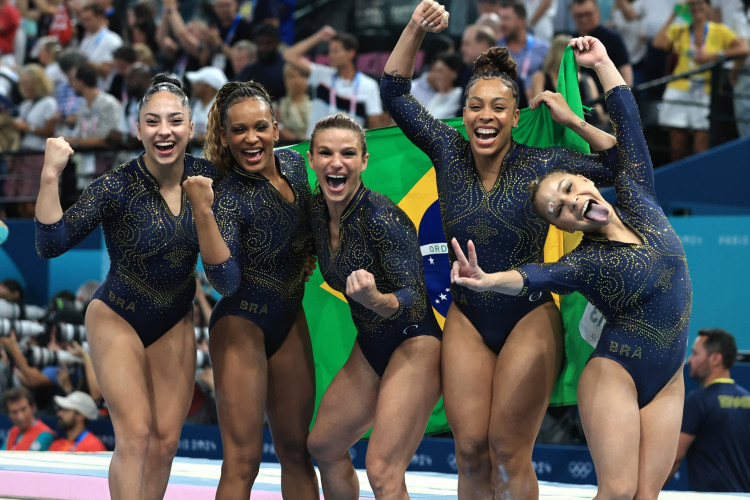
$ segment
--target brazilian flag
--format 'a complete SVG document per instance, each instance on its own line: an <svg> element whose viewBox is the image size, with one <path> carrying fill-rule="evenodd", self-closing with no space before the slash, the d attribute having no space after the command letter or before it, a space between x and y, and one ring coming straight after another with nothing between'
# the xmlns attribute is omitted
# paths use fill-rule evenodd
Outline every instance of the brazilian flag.
<svg viewBox="0 0 750 500"><path fill-rule="evenodd" d="M423 258L427 290L439 323L442 327L451 302L448 249L441 222L434 170L427 156L412 144L397 126L366 131L369 156L368 168L363 174L363 182L370 188L386 195L403 209L416 225ZM332 379L348 358L356 336L349 309L343 295L330 288L317 270L307 285L304 304L312 338L315 362L318 404ZM551 400L552 405L576 404L576 389L578 378L593 348L579 335L578 324L587 302L581 295L573 294L562 298L561 305L565 329L565 369L558 382ZM537 147L562 146L588 153L588 144L570 130L554 122L546 106L521 110L518 128L512 130L515 141ZM558 91L565 97L573 111L582 118L583 110L578 86L577 69L572 49L567 48L564 54L558 81ZM579 244L581 235L568 235L551 227L545 248L545 260L553 261ZM441 432L448 429L441 398L433 413L426 430L427 434ZM461 118L453 118L445 121L466 135ZM305 156L309 148L309 141L291 147ZM313 186L316 180L311 169L308 175Z"/></svg>

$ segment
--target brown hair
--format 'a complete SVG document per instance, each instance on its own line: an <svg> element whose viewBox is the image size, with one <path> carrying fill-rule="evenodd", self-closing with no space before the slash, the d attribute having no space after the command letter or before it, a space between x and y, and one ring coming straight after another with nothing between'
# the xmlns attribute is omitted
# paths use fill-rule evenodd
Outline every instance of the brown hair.
<svg viewBox="0 0 750 500"><path fill-rule="evenodd" d="M3 394L2 399L3 405L7 413L8 407L10 403L14 403L22 399L26 399L28 401L29 405L33 407L35 403L33 395L30 390L23 386L19 386L6 390Z"/></svg>
<svg viewBox="0 0 750 500"><path fill-rule="evenodd" d="M465 102L468 98L470 89L481 79L487 80L494 79L500 79L506 86L510 88L517 107L519 95L519 90L516 80L518 76L517 64L511 57L507 47L499 47L495 46L482 53L477 59L474 64L473 75L467 85L464 97Z"/></svg>
<svg viewBox="0 0 750 500"><path fill-rule="evenodd" d="M569 174L570 172L560 169L555 169L545 173L528 183L528 188L530 192L530 199L532 206L534 210L542 219L547 220L544 214L538 210L536 200L538 193L539 188L542 182L553 175L560 174Z"/></svg>
<svg viewBox="0 0 750 500"><path fill-rule="evenodd" d="M225 126L226 115L229 109L239 102L248 99L258 99L266 104L275 123L274 111L269 94L261 84L253 81L246 82L228 82L218 91L216 98L209 112L204 150L205 157L216 165L222 178L230 172L235 162L230 149L222 147L221 140L222 130Z"/></svg>
<svg viewBox="0 0 750 500"><path fill-rule="evenodd" d="M359 138L362 150L362 157L367 153L367 148L365 134L363 127L350 116L345 113L340 112L322 118L316 122L310 138L310 151L313 151L315 139L318 133L323 130L334 129L342 129L354 132Z"/></svg>

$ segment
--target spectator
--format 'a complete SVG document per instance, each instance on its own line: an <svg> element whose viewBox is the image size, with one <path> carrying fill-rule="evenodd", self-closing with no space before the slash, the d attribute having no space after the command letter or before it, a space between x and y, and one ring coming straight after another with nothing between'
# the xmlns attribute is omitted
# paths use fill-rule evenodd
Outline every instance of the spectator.
<svg viewBox="0 0 750 500"><path fill-rule="evenodd" d="M735 66L731 75L734 80L734 86L733 90L734 94L734 114L737 125L738 133L740 137L745 137L750 136L750 57L746 57L741 67ZM738 36L747 42L750 38L750 0L742 0L735 11L730 13L727 22L729 26Z"/></svg>
<svg viewBox="0 0 750 500"><path fill-rule="evenodd" d="M478 26L484 26L489 28L494 32L495 39L499 39L503 37L502 29L501 24L501 20L499 15L493 12L489 12L480 15L474 23Z"/></svg>
<svg viewBox="0 0 750 500"><path fill-rule="evenodd" d="M80 44L80 51L87 55L90 64L96 71L98 77L97 88L104 90L108 88L114 75L112 74L113 64L113 52L122 45L122 38L107 27L107 16L105 10L99 5L95 3L88 3L81 11L80 18L85 34Z"/></svg>
<svg viewBox="0 0 750 500"><path fill-rule="evenodd" d="M519 77L527 91L527 97L531 100L528 89L531 85L531 75L540 70L545 57L550 46L548 41L533 35L526 30L526 10L523 4L511 0L507 0L501 4L500 10L501 28L503 36L496 44L507 47L511 55L518 65Z"/></svg>
<svg viewBox="0 0 750 500"><path fill-rule="evenodd" d="M61 69L57 61L61 51L62 47L59 42L55 37L43 37L38 39L31 53L32 59L37 59L39 63L43 66L48 77L52 82L55 89L62 83L66 81L66 77L64 73Z"/></svg>
<svg viewBox="0 0 750 500"><path fill-rule="evenodd" d="M59 66L67 79L56 88L55 95L58 113L55 135L71 136L77 120L77 115L84 103L84 99L77 95L71 84L78 67L88 62L85 55L76 49L65 49L61 54L58 60Z"/></svg>
<svg viewBox="0 0 750 500"><path fill-rule="evenodd" d="M193 141L200 144L201 148L205 138L209 112L215 100L218 90L228 81L226 75L218 68L211 66L207 66L196 72L187 72L186 77L193 86L191 105L191 117L194 126L193 133Z"/></svg>
<svg viewBox="0 0 750 500"><path fill-rule="evenodd" d="M688 360L691 377L703 386L686 396L681 431L675 462L670 477L676 472L683 458L687 457L689 489L695 491L730 492L750 492L750 391L738 385L730 377L730 371L737 356L737 349L734 337L722 329L704 329L699 331Z"/></svg>
<svg viewBox="0 0 750 500"><path fill-rule="evenodd" d="M129 68L133 66L138 61L138 55L133 46L129 44L124 44L113 51L113 66L114 68L113 77L109 86L107 92L119 100L123 104L127 102L128 98L124 81Z"/></svg>
<svg viewBox="0 0 750 500"><path fill-rule="evenodd" d="M43 67L38 64L28 64L20 71L19 84L24 99L19 108L19 115L14 124L22 135L20 145L21 151L38 151L40 154L28 154L12 157L9 168L10 177L6 184L6 192L9 197L17 200L18 217L29 219L33 218L36 195L39 189L39 182L44 156L45 139L54 134L57 105L55 98L51 95L53 91L53 83L47 76Z"/></svg>
<svg viewBox="0 0 750 500"><path fill-rule="evenodd" d="M463 107L463 90L459 84L459 76L463 68L460 55L445 52L435 55L428 74L428 81L435 92L428 101L422 103L429 112L436 118L449 118L459 116Z"/></svg>
<svg viewBox="0 0 750 500"><path fill-rule="evenodd" d="M645 76L644 66L648 43L648 37L646 31L646 0L615 0L612 11L611 20L611 27L620 34L626 46L633 71L634 84L643 83Z"/></svg>
<svg viewBox="0 0 750 500"><path fill-rule="evenodd" d="M0 299L16 304L23 305L24 303L24 291L22 286L18 280L7 278L0 282Z"/></svg>
<svg viewBox="0 0 750 500"><path fill-rule="evenodd" d="M179 78L183 77L186 71L195 71L209 64L212 49L209 45L210 39L208 27L203 21L193 20L186 25L178 9L176 0L163 0L162 20L159 24L156 35L161 54L164 58L163 65L165 69L170 70ZM170 31L174 35L175 39L170 36Z"/></svg>
<svg viewBox="0 0 750 500"><path fill-rule="evenodd" d="M3 404L13 425L6 436L0 450L29 451L44 451L48 449L54 439L54 432L45 424L34 416L36 406L31 392L23 387L17 387L6 391L3 395Z"/></svg>
<svg viewBox="0 0 750 500"><path fill-rule="evenodd" d="M98 410L96 404L90 395L80 391L74 391L64 397L56 395L54 399L59 408L57 412L59 430L66 433L66 437L57 438L50 446L48 451L83 452L93 452L106 451L106 448L99 438L87 429L87 421L94 420L98 417Z"/></svg>
<svg viewBox="0 0 750 500"><path fill-rule="evenodd" d="M21 17L19 9L13 4L11 0L0 0L0 59L6 60L15 64L15 59L14 54L15 48L16 32L19 28L21 23Z"/></svg>
<svg viewBox="0 0 750 500"><path fill-rule="evenodd" d="M137 61L145 65L153 70L157 67L157 62L153 52L151 48L147 44L141 43L137 43L132 46L136 52L137 56Z"/></svg>
<svg viewBox="0 0 750 500"><path fill-rule="evenodd" d="M72 86L76 93L84 98L84 103L78 113L75 127L70 137L66 139L71 146L77 149L105 148L109 147L107 139L110 132L117 127L122 106L116 98L98 88L95 68L89 64L78 67L72 80ZM113 157L112 153L100 153L95 156L91 153L84 153L79 156L78 167L76 171L78 175L78 188L82 189L96 176L111 168Z"/></svg>
<svg viewBox="0 0 750 500"><path fill-rule="evenodd" d="M677 60L673 74L683 73L724 56L745 55L748 51L747 41L740 39L726 25L709 21L710 0L690 0L688 4L692 21L690 25L672 23L677 16L674 11L652 42L656 48L677 53ZM710 70L692 76L670 82L665 89L663 96L664 101L659 110L658 123L669 129L672 162L688 156L688 145L692 131L692 152L696 153L708 149L709 141ZM742 61L736 60L735 65L740 65Z"/></svg>
<svg viewBox="0 0 750 500"><path fill-rule="evenodd" d="M125 86L127 99L123 104L117 128L110 131L108 137L109 142L130 150L140 150L142 146L138 138L137 124L138 120L138 112L141 100L150 86L153 75L150 68L141 62L137 62L130 67L125 77ZM128 152L121 152L123 156L127 155L128 159L133 156ZM128 160L121 158L116 163L121 163ZM91 299L92 290L86 303Z"/></svg>
<svg viewBox="0 0 750 500"><path fill-rule="evenodd" d="M496 39L493 32L488 28L475 25L470 25L465 28L462 37L461 50L462 60L464 64L464 68L459 79L462 90L466 88L469 80L473 74L473 65L478 56L496 44ZM528 106L528 99L526 93L526 87L521 79L517 77L516 82L519 88L517 109L522 109Z"/></svg>
<svg viewBox="0 0 750 500"><path fill-rule="evenodd" d="M306 91L308 84L307 77L297 68L287 63L283 71L286 93L278 102L275 115L279 126L280 140L289 143L298 143L307 139L306 134L312 108L312 102Z"/></svg>
<svg viewBox="0 0 750 500"><path fill-rule="evenodd" d="M601 25L601 14L597 0L572 0L570 7L570 12L576 26L577 31L572 37L591 36L599 39L606 48L609 56L628 85L633 85L633 73L627 49L621 35ZM588 74L596 82L600 95L604 91L594 71L584 67L581 71Z"/></svg>
<svg viewBox="0 0 750 500"><path fill-rule="evenodd" d="M234 74L233 81L247 81L245 74L243 72L258 60L258 46L253 42L249 40L240 40L233 45L230 60Z"/></svg>
<svg viewBox="0 0 750 500"><path fill-rule="evenodd" d="M285 63L284 59L278 49L280 42L278 28L269 24L261 24L255 33L255 41L257 45L257 61L243 71L235 80L240 81L254 81L261 84L275 101L284 96L286 92L284 83L283 70Z"/></svg>
<svg viewBox="0 0 750 500"><path fill-rule="evenodd" d="M355 61L358 50L358 42L355 36L348 33L337 33L331 26L324 26L318 32L287 49L283 55L285 60L309 76L308 83L312 90L313 106L306 136L309 136L315 124L321 118L342 111L347 113L364 127L373 128L386 125L387 121L380 98L378 84L375 80L356 70ZM302 57L320 42L328 42L329 66L313 63Z"/></svg>
<svg viewBox="0 0 750 500"><path fill-rule="evenodd" d="M237 0L215 0L213 4L213 11L215 15L215 22L210 26L208 44L214 54L211 64L223 70L229 79L235 75L230 63L231 53L230 47L239 40L253 40L253 28L250 22L242 17L239 13Z"/></svg>
<svg viewBox="0 0 750 500"><path fill-rule="evenodd" d="M557 0L523 0L522 3L525 6L528 17L529 28L536 37L544 40L549 43L552 41L555 31L554 26L554 22L557 12Z"/></svg>
<svg viewBox="0 0 750 500"><path fill-rule="evenodd" d="M99 5L104 12L107 22L108 29L121 36L123 34L121 13L115 10L113 0L93 0L93 3Z"/></svg>

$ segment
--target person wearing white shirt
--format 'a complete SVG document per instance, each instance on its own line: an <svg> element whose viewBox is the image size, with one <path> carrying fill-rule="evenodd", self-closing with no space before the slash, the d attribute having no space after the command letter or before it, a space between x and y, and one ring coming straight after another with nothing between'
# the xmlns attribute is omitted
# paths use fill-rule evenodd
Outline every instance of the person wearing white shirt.
<svg viewBox="0 0 750 500"><path fill-rule="evenodd" d="M82 8L80 15L80 20L85 32L85 36L81 41L79 49L88 56L90 64L95 68L98 76L98 88L102 90L109 88L113 75L113 51L121 46L123 42L120 36L108 29L106 12L97 3L91 3Z"/></svg>

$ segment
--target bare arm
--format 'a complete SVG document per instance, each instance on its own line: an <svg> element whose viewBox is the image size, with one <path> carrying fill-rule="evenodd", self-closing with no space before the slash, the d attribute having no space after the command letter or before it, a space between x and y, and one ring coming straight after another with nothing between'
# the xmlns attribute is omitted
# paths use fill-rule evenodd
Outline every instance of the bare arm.
<svg viewBox="0 0 750 500"><path fill-rule="evenodd" d="M330 41L336 35L336 31L331 27L326 25L312 35L302 40L288 48L283 54L285 61L293 66L306 75L310 73L310 62L305 59L304 55L319 43Z"/></svg>
<svg viewBox="0 0 750 500"><path fill-rule="evenodd" d="M669 27L672 23L676 17L676 13L673 11L671 15L666 22L660 29L654 37L652 41L652 45L656 48L666 51L670 51L672 48L673 42L668 38L667 33Z"/></svg>
<svg viewBox="0 0 750 500"><path fill-rule="evenodd" d="M384 68L385 74L409 78L413 76L416 57L427 30L438 33L448 27L449 14L442 5L431 0L425 0L418 5L390 55Z"/></svg>
<svg viewBox="0 0 750 500"><path fill-rule="evenodd" d="M551 0L542 0L538 7L529 20L529 24L533 27L545 14L549 8L551 4Z"/></svg>
<svg viewBox="0 0 750 500"><path fill-rule="evenodd" d="M73 154L73 150L63 138L49 138L46 142L45 157L41 177L40 187L35 208L35 214L38 221L43 224L51 224L60 220L63 215L58 188L58 178L67 164L69 159Z"/></svg>
<svg viewBox="0 0 750 500"><path fill-rule="evenodd" d="M685 456L690 446L694 440L695 436L681 432L679 437L677 453L674 464L668 476L667 483L671 480L679 468L681 463Z"/></svg>

